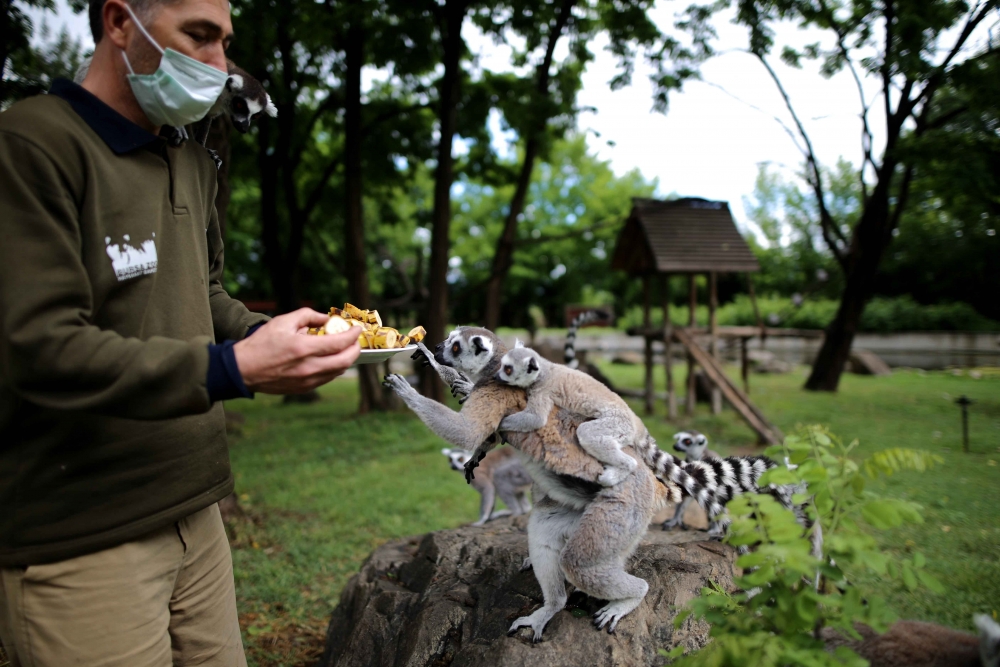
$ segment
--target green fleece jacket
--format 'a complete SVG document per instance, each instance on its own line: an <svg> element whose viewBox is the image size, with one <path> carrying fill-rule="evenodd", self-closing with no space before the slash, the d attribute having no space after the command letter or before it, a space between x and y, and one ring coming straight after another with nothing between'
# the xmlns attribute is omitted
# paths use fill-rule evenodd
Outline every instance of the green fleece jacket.
<svg viewBox="0 0 1000 667"><path fill-rule="evenodd" d="M223 245L215 209L216 168L204 148L191 141L177 149L128 121L81 88L62 81L49 94L22 101L0 115L0 566L25 565L56 561L114 546L176 521L219 500L233 490L222 403L212 403L206 386L211 342L242 339L251 327L266 320L227 295L220 283L223 271Z"/></svg>

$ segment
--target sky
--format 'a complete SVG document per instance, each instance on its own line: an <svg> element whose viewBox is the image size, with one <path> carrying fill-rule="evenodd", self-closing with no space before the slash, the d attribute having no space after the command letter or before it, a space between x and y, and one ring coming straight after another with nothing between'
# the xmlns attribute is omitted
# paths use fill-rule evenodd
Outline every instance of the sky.
<svg viewBox="0 0 1000 667"><path fill-rule="evenodd" d="M752 194L759 164L768 164L792 178L803 162L803 155L776 117L791 129L793 123L774 83L758 60L746 52L746 30L731 24L731 15L720 15L715 21L719 54L701 66L701 80L686 83L681 91L672 93L666 115L652 112L652 87L647 78L651 68L640 62L629 87L612 93L607 84L615 73L615 59L597 42L592 46L597 58L588 66L578 101L582 107L594 106L598 111L580 113L578 128L586 133L589 146L601 159L608 160L617 175L636 168L646 177L659 179L658 195L696 196L728 202L736 220L745 224L744 198ZM861 164L861 103L855 82L846 70L827 80L819 75L817 63L806 62L800 71L786 66L775 57L772 63L785 86L823 164L833 165L839 157ZM500 69L507 67L510 53L470 29L464 34L481 67ZM74 15L64 0L57 0L58 16L48 15L54 29L64 24L90 48L92 44L85 16ZM806 32L790 24L777 27L776 43L800 45L821 40L823 34ZM660 2L655 5L651 18L666 31L687 2ZM868 104L874 102L879 84L870 78L864 82ZM884 130L872 113L876 149L881 145ZM505 143L498 131L497 143Z"/></svg>

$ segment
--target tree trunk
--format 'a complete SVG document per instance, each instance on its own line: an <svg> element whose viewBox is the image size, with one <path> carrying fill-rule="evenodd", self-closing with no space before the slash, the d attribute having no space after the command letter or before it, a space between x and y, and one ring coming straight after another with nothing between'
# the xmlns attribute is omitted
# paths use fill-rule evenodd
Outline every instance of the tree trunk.
<svg viewBox="0 0 1000 667"><path fill-rule="evenodd" d="M502 306L503 286L513 262L517 225L524 208L539 147L539 134L544 131L548 120L548 116L531 120L527 132L524 158L503 230L496 247L491 274L487 286L484 326L494 331L499 325ZM565 0L550 35L545 55L537 71L536 92L540 101L549 97L550 70L556 44L569 19L572 7L577 0Z"/></svg>
<svg viewBox="0 0 1000 667"><path fill-rule="evenodd" d="M892 223L889 210L890 186L896 163L885 162L880 172L880 178L855 229L848 254L845 286L836 316L826 330L826 335L804 389L816 391L836 391L865 307L873 292L874 284L882 257L891 240ZM895 205L903 206L905 202L901 201Z"/></svg>
<svg viewBox="0 0 1000 667"><path fill-rule="evenodd" d="M222 160L222 164L217 173L218 188L215 202L221 234L224 242L226 237L227 214L231 196L231 190L229 180L229 170L231 158L231 150L230 133L232 129L232 124L227 114L223 114L212 122L206 146L215 151Z"/></svg>
<svg viewBox="0 0 1000 667"><path fill-rule="evenodd" d="M345 232L345 265L351 302L363 309L371 308L371 297L367 269L363 209L362 154L362 133L361 74L364 63L364 43L365 37L362 18L359 14L360 3L355 3L351 8L356 10L351 17L346 36L345 127L345 187L346 191ZM364 414L373 410L385 410L385 403L376 365L362 365L358 367L360 395L359 413Z"/></svg>
<svg viewBox="0 0 1000 667"><path fill-rule="evenodd" d="M468 5L466 0L449 0L443 10L442 30L444 72L440 86L439 129L440 134L435 175L434 204L432 216L432 236L428 286L429 294L426 317L428 343L432 346L443 340L448 318L448 289L447 278L450 244L450 229L451 207L450 192L453 182L453 140L457 124L457 107L460 96L460 62L464 44L460 34ZM427 368L422 373L421 388L423 395L442 402L444 396L443 387L433 369Z"/></svg>

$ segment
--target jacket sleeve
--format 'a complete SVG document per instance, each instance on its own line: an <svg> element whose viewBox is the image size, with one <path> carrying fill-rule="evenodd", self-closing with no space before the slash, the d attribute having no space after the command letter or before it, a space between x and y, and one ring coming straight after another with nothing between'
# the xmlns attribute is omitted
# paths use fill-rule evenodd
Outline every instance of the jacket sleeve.
<svg viewBox="0 0 1000 667"><path fill-rule="evenodd" d="M217 211L213 203L211 203L210 223L207 231L209 258L209 298L216 341L234 340L238 341L243 339L252 327L267 322L270 318L265 315L249 311L242 302L229 296L222 284L224 265L224 246Z"/></svg>
<svg viewBox="0 0 1000 667"><path fill-rule="evenodd" d="M90 324L93 307L91 285L81 257L82 238L77 206L71 194L70 177L60 171L46 153L26 139L7 132L0 132L0 294L0 382L24 400L52 409L79 410L126 418L154 420L201 413L212 407L206 387L209 358L207 336L185 341L156 336L142 342Z"/></svg>

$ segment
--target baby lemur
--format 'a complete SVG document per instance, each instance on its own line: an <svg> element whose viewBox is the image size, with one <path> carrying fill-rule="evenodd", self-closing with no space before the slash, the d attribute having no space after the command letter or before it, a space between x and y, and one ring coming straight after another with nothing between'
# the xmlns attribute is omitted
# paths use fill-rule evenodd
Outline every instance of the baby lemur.
<svg viewBox="0 0 1000 667"><path fill-rule="evenodd" d="M648 433L642 422L619 396L603 384L583 372L553 363L543 358L536 351L519 345L502 357L497 377L501 382L526 389L528 402L524 411L505 417L499 429L508 432L528 432L536 430L545 424L554 405L591 421L584 422L577 428L577 437L583 449L607 466L598 481L605 486L614 486L634 470L637 464L636 460L622 451L624 446L632 446L647 439Z"/></svg>
<svg viewBox="0 0 1000 667"><path fill-rule="evenodd" d="M477 474L471 484L481 494L480 517L473 525L482 526L488 521L512 514L516 516L524 514L531 510L531 505L526 496L526 492L532 483L532 479L520 461L515 450L509 447L503 447L490 451L484 458L477 469ZM444 455L448 457L451 468L464 473L466 464L471 456L467 450L446 448L441 450ZM495 502L497 495L509 509L494 511Z"/></svg>

